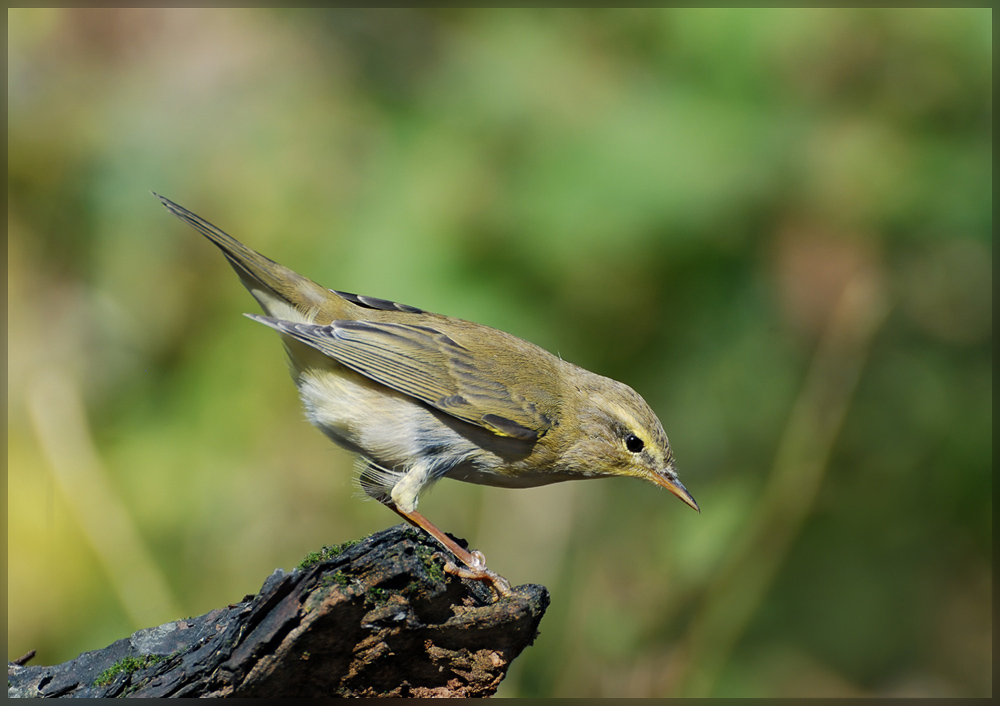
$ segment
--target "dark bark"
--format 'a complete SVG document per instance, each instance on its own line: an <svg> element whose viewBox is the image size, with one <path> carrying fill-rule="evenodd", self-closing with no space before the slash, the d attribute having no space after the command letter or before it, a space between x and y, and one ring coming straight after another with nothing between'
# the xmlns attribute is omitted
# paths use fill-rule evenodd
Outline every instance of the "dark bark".
<svg viewBox="0 0 1000 706"><path fill-rule="evenodd" d="M488 696L494 693L514 658L532 642L550 598L544 586L526 585L515 588L512 597L498 599L489 587L444 573L440 547L423 533L400 524L341 550L325 551L313 565L287 573L277 569L265 582L259 594L201 616L144 629L101 650L85 653L67 663L45 667L8 664L9 696L138 697L387 696Z"/></svg>

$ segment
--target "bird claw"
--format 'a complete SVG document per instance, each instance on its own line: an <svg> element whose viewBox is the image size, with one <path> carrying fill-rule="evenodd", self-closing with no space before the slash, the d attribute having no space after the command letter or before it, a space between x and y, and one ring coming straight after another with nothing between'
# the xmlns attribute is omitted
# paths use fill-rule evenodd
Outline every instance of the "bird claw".
<svg viewBox="0 0 1000 706"><path fill-rule="evenodd" d="M487 571L486 560L484 555L479 550L472 550L470 553L476 565L470 565L470 568L475 571Z"/></svg>
<svg viewBox="0 0 1000 706"><path fill-rule="evenodd" d="M438 552L434 555L444 560L444 571L460 578L488 582L500 597L508 597L512 595L512 589L509 581L486 567L485 557L481 552L475 550L471 551L475 566L461 566L457 564L450 558Z"/></svg>

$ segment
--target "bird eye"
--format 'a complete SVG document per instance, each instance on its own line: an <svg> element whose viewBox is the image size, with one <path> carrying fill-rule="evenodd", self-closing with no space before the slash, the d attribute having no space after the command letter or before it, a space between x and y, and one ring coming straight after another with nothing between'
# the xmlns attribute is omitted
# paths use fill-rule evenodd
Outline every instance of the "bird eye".
<svg viewBox="0 0 1000 706"><path fill-rule="evenodd" d="M644 441L632 433L628 433L624 439L627 450L633 453L638 453L642 451L644 447Z"/></svg>

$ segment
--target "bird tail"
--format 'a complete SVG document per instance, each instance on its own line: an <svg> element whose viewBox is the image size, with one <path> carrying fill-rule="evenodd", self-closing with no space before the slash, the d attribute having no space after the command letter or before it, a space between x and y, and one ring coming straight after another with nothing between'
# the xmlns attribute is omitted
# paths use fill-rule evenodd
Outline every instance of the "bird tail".
<svg viewBox="0 0 1000 706"><path fill-rule="evenodd" d="M171 213L197 230L219 247L245 286L269 315L294 320L298 318L288 310L289 306L311 322L330 299L330 292L314 282L275 262L246 246L207 221L166 198L152 192Z"/></svg>

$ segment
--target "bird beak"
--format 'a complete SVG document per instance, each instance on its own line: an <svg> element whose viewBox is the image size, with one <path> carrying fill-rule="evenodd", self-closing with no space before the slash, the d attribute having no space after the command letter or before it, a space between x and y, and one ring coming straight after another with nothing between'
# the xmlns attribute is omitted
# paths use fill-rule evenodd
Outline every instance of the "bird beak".
<svg viewBox="0 0 1000 706"><path fill-rule="evenodd" d="M700 513L700 509L697 503L690 493L679 480L675 479L659 474L654 474L653 479L659 485L665 488L675 495L686 504L696 511Z"/></svg>

